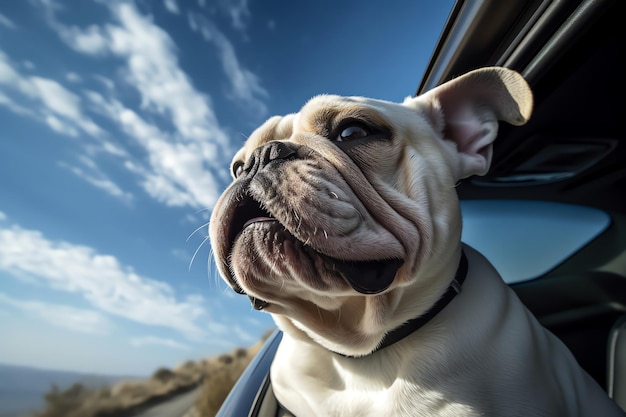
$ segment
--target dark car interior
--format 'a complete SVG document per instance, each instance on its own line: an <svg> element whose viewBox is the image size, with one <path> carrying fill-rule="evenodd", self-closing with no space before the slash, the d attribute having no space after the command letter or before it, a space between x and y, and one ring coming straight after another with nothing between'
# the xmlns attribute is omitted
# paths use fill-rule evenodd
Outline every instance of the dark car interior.
<svg viewBox="0 0 626 417"><path fill-rule="evenodd" d="M624 83L620 62L626 39L620 1L587 0L573 1L457 2L417 93L421 93L453 77L475 68L490 65L502 65L516 70L524 75L534 92L535 106L530 122L522 127L502 126L494 147L494 165L487 176L463 181L458 188L460 199L514 199L546 200L590 206L607 211L613 219L608 229L580 251L544 276L512 286L520 298L544 325L564 341L585 369L620 401L624 401L625 356L624 326L620 319L626 311L626 141L623 133Z"/></svg>
<svg viewBox="0 0 626 417"><path fill-rule="evenodd" d="M623 2L616 0L521 0L511 1L489 0L459 0L454 6L416 92L421 94L446 81L476 68L495 65L509 67L524 75L534 92L535 106L530 122L520 128L502 124L494 146L493 165L487 176L466 179L457 187L460 199L540 200L581 205L600 209L610 214L611 222L607 229L576 253L540 277L510 285L541 323L568 345L580 364L626 411L626 198L626 142L623 125L625 88L620 62L626 41L626 26L623 22ZM243 376L249 379L239 389L254 389L248 415L276 415L276 403L272 396L266 368L252 367ZM279 332L260 354L258 360L268 367L280 338ZM235 404L227 401L226 408L231 409Z"/></svg>

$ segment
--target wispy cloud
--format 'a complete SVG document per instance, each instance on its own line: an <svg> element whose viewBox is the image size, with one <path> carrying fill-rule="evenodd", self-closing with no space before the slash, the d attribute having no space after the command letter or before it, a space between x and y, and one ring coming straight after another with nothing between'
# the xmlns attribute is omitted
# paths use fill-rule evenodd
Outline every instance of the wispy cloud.
<svg viewBox="0 0 626 417"><path fill-rule="evenodd" d="M95 79L103 85L108 91L112 91L115 90L115 84L112 80L107 77L100 75L96 74L95 76L94 74L94 80Z"/></svg>
<svg viewBox="0 0 626 417"><path fill-rule="evenodd" d="M214 0L210 3L210 7L217 10L222 14L227 16L230 20L231 26L235 29L239 31L245 36L245 30L246 32L248 22L251 16L251 13L248 6L248 0ZM198 0L198 4L201 8L207 6L206 0Z"/></svg>
<svg viewBox="0 0 626 417"><path fill-rule="evenodd" d="M80 134L84 134L93 139L95 143L103 145L105 140L106 132L83 112L81 98L56 81L43 77L20 74L5 53L0 50L0 85L4 85L6 92L11 91L21 98L21 102L6 94L0 92L0 105L21 116L27 116L46 124L54 131L66 136L76 137ZM103 146L102 151L107 149Z"/></svg>
<svg viewBox="0 0 626 417"><path fill-rule="evenodd" d="M78 83L82 82L82 77L76 73L74 72L67 72L65 76L66 80L73 83Z"/></svg>
<svg viewBox="0 0 626 417"><path fill-rule="evenodd" d="M130 342L132 346L136 347L153 346L161 346L181 350L188 350L191 348L189 346L176 341L171 339L163 338L152 336L144 336L132 338Z"/></svg>
<svg viewBox="0 0 626 417"><path fill-rule="evenodd" d="M34 119L38 119L39 117L32 109L28 108L17 103L5 94L0 91L0 105L6 108L15 114L22 116L27 117ZM2 65L0 61L0 67Z"/></svg>
<svg viewBox="0 0 626 417"><path fill-rule="evenodd" d="M78 120L83 116L80 107L80 98L62 86L56 81L34 76L27 79L22 79L21 83L24 89L31 95L40 99L43 104L54 113L72 120Z"/></svg>
<svg viewBox="0 0 626 417"><path fill-rule="evenodd" d="M207 336L206 327L199 322L207 319L207 312L204 307L204 298L198 294L189 295L181 299L168 284L137 274L132 268L122 265L115 257L98 253L90 247L72 244L67 242L48 240L40 231L24 229L16 225L0 227L0 268L15 277L28 276L37 283L43 284L57 290L78 294L87 301L96 309L146 325L166 327L181 333L191 340L200 340Z"/></svg>
<svg viewBox="0 0 626 417"><path fill-rule="evenodd" d="M72 126L68 124L63 123L60 119L53 115L48 115L45 119L46 123L50 128L56 132L66 136L75 137L79 136L78 130Z"/></svg>
<svg viewBox="0 0 626 417"><path fill-rule="evenodd" d="M17 27L14 22L1 13L0 14L0 26L2 26L8 29L15 30Z"/></svg>
<svg viewBox="0 0 626 417"><path fill-rule="evenodd" d="M110 22L83 28L64 24L57 18L57 11L53 3L46 1L42 3L47 12L49 24L69 47L82 54L121 63L122 83L137 90L141 98L140 108L136 109L120 100L111 87L106 94L95 91L84 91L84 95L90 103L90 109L111 120L145 151L145 157L124 160L124 167L139 178L140 184L151 197L170 206L189 206L195 208L212 208L219 194L223 182L229 180L223 158L229 159L234 152L227 130L219 123L209 94L198 91L179 65L176 46L170 36L148 16L142 15L134 3L124 2L105 3L112 18ZM232 47L225 38L218 41L225 62L224 69L232 81L233 97L256 114L266 113L266 107L258 97L267 97L255 75L240 67Z"/></svg>
<svg viewBox="0 0 626 417"><path fill-rule="evenodd" d="M28 114L47 124L52 128L61 133L75 135L79 130L93 137L100 137L103 133L102 129L81 111L81 98L56 81L38 76L31 76L20 74L15 68L6 55L0 50L0 84L28 99L35 106L35 110L28 110ZM8 95L4 94L0 100L0 104L19 114L24 115L23 106L11 99ZM60 125L65 125L61 130Z"/></svg>
<svg viewBox="0 0 626 417"><path fill-rule="evenodd" d="M43 302L32 300L23 300L10 297L0 292L0 304L4 304L34 316L54 326L82 333L95 334L106 334L112 329L113 325L109 319L98 311L73 307L66 305Z"/></svg>
<svg viewBox="0 0 626 417"><path fill-rule="evenodd" d="M109 47L107 44L107 37L103 30L100 26L94 25L89 26L83 29L75 26L68 26L58 23L55 19L51 19L52 26L64 41L70 45L74 49L80 52L92 55L104 54L108 51Z"/></svg>
<svg viewBox="0 0 626 417"><path fill-rule="evenodd" d="M204 16L197 13L189 12L188 17L189 24L192 30L200 33L206 41L212 43L218 50L224 73L229 80L231 89L231 97L236 103L241 105L257 117L263 117L269 112L264 102L269 96L268 92L262 86L259 79L255 74L244 67L240 63L233 45L228 39L217 27L213 22Z"/></svg>
<svg viewBox="0 0 626 417"><path fill-rule="evenodd" d="M125 191L116 184L96 165L94 161L85 155L78 156L78 158L80 165L72 165L66 162L60 162L59 164L61 167L66 169L81 179L110 195L127 203L133 202L133 195Z"/></svg>
<svg viewBox="0 0 626 417"><path fill-rule="evenodd" d="M188 206L196 208L213 207L220 191L220 184L216 179L218 167L224 163L216 157L224 150L219 145L209 141L186 140L182 138L176 139L156 126L147 122L136 112L114 98L106 98L100 94L92 91L87 94L88 98L101 113L116 123L124 133L135 140L148 154L147 166L139 161L126 160L125 168L141 178L141 185L148 194L157 200L171 206Z"/></svg>
<svg viewBox="0 0 626 417"><path fill-rule="evenodd" d="M233 27L239 30L244 31L247 26L247 22L251 15L250 11L248 7L248 0L221 0L220 3L222 7L230 17Z"/></svg>
<svg viewBox="0 0 626 417"><path fill-rule="evenodd" d="M235 151L237 141L232 141L229 132L218 120L211 97L195 88L191 80L179 65L178 49L171 37L148 16L141 13L135 3L123 1L98 3L109 11L110 20L82 27L62 23L63 6L53 0L38 0L49 25L69 47L80 54L118 66L116 80L97 74L78 74L69 67L64 80L73 87L73 91L59 82L40 75L21 74L6 55L0 51L0 85L6 86L6 92L0 93L0 104L16 114L38 120L59 134L81 140L88 136L94 140L83 145L81 150L96 162L98 153L116 156L122 167L135 176L141 186L149 196L169 206L197 208L212 208L225 182L230 181L225 163ZM189 13L189 25L216 48L228 86L228 97L256 120L266 115L268 94L255 74L241 65L232 42L206 18L199 14ZM91 170L65 161L62 166L108 194L129 201L129 195L102 170ZM233 26L242 28L249 17L247 1L221 1L217 6L221 13L227 12L231 16ZM101 118L92 118L93 114L105 117L134 142L127 146L113 139L119 132L108 132L100 127ZM117 93L125 88L135 89L141 98L139 107L126 103ZM101 91L77 90L89 77L99 80L104 87ZM166 7L179 9L175 1L164 0Z"/></svg>
<svg viewBox="0 0 626 417"><path fill-rule="evenodd" d="M258 341L258 337L254 336L246 331L240 326L239 325L235 325L232 329L233 331L242 342L247 344L252 343Z"/></svg>
<svg viewBox="0 0 626 417"><path fill-rule="evenodd" d="M73 138L79 138L85 135L91 139L82 145L81 149L93 155L103 153L117 157L123 157L127 155L120 147L111 142L107 137L107 133L88 116L84 111L82 98L58 82L44 77L20 74L4 52L0 51L0 83L19 97L19 101L0 91L0 104L16 114L36 120L45 124L53 131L61 135ZM79 167L72 167L67 163L60 164L90 184L124 201L130 201L130 195L123 190L94 165L88 172ZM65 77L71 82L80 82L80 77L70 72Z"/></svg>
<svg viewBox="0 0 626 417"><path fill-rule="evenodd" d="M113 55L126 61L126 81L138 90L142 98L142 109L149 110L171 119L179 134L188 139L211 140L226 143L227 139L220 127L208 97L195 89L186 74L180 69L175 51L176 48L170 36L147 16L141 15L132 3L114 2L108 5L117 24L92 25L84 29L73 26L65 26L52 17L51 25L65 42L69 46L78 52L90 55Z"/></svg>
<svg viewBox="0 0 626 417"><path fill-rule="evenodd" d="M176 15L180 14L180 10L179 8L176 0L164 0L164 5L167 11L168 11L173 14L177 14Z"/></svg>
<svg viewBox="0 0 626 417"><path fill-rule="evenodd" d="M191 256L186 250L178 248L174 248L176 249L172 249L170 253L177 259L178 259L187 263L189 263L191 259Z"/></svg>

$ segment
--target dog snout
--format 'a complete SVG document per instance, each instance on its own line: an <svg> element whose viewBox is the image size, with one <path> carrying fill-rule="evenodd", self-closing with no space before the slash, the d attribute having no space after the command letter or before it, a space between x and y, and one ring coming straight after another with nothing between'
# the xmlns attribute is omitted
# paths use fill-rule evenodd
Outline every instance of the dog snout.
<svg viewBox="0 0 626 417"><path fill-rule="evenodd" d="M278 141L272 141L254 150L252 154L243 167L244 175L250 177L269 164L275 161L289 159L295 157L296 153L296 147L286 142Z"/></svg>

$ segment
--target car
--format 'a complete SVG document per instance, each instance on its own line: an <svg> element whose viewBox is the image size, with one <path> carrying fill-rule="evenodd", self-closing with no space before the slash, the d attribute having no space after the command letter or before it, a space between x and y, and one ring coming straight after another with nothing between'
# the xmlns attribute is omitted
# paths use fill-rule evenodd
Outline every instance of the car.
<svg viewBox="0 0 626 417"><path fill-rule="evenodd" d="M460 0L455 3L415 93L420 94L458 75L484 66L505 66L521 73L533 89L535 102L533 114L528 124L519 128L502 124L494 146L493 165L487 175L464 180L457 186L464 219L463 240L483 252L539 321L567 345L583 368L626 410L626 336L626 151L626 139L623 134L624 88L620 59L626 37L619 1L599 0L535 0L504 2L496 0ZM272 393L269 369L281 338L281 331L275 330L223 403L218 416L276 416L280 409Z"/></svg>

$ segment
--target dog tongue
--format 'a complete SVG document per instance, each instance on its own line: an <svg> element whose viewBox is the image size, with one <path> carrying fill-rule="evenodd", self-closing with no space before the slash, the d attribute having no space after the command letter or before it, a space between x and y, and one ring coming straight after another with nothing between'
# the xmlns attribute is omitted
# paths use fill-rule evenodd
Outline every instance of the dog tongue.
<svg viewBox="0 0 626 417"><path fill-rule="evenodd" d="M394 279L397 271L403 263L401 260L389 260L387 261L342 262L337 264L337 267L354 290L364 294L376 294L382 292L390 286Z"/></svg>

